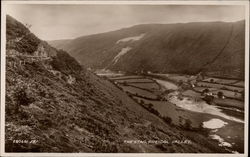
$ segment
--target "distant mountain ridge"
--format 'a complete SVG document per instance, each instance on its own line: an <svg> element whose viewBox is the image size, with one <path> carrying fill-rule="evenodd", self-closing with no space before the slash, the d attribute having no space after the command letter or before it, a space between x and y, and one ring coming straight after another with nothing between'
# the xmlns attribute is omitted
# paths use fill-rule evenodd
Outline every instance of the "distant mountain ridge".
<svg viewBox="0 0 250 157"><path fill-rule="evenodd" d="M188 23L166 24L144 24L122 29L115 31L97 34L80 37L72 40L54 41L49 41L49 44L58 48L66 50L82 64L95 69L106 68L112 70L118 70L130 72L134 72L149 71L163 73L180 73L195 74L203 71L211 75L226 76L230 77L244 78L244 53L245 37L244 35L245 21L238 21L236 22L198 22ZM133 40L133 36L135 38L142 35L144 36L137 40ZM127 41L121 42L117 41L127 38ZM119 59L114 62L114 58L116 58L119 54ZM125 49L129 50L126 52L123 50Z"/></svg>

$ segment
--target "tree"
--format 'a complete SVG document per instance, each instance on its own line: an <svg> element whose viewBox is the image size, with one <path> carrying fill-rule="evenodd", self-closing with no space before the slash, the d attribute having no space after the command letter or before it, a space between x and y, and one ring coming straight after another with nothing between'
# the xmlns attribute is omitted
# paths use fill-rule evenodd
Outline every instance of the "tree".
<svg viewBox="0 0 250 157"><path fill-rule="evenodd" d="M210 82L213 83L214 81L214 79L210 79Z"/></svg>
<svg viewBox="0 0 250 157"><path fill-rule="evenodd" d="M206 94L207 93L209 92L209 88L208 90L207 88L203 90Z"/></svg>
<svg viewBox="0 0 250 157"><path fill-rule="evenodd" d="M172 123L172 119L171 118L167 116L168 117L163 117L163 119L166 123L171 124Z"/></svg>
<svg viewBox="0 0 250 157"><path fill-rule="evenodd" d="M16 90L14 94L14 98L16 102L15 107L15 109L14 109L16 113L19 111L19 108L22 104L23 106L27 106L31 103L35 101L34 100L32 97L31 98L27 92L28 89L25 87L20 87L20 88Z"/></svg>
<svg viewBox="0 0 250 157"><path fill-rule="evenodd" d="M192 124L191 120L187 119L185 121L184 128L188 130L191 130L192 126Z"/></svg>
<svg viewBox="0 0 250 157"><path fill-rule="evenodd" d="M209 92L209 89L205 88L207 89L205 89L202 91L202 95L203 95Z"/></svg>
<svg viewBox="0 0 250 157"><path fill-rule="evenodd" d="M150 102L148 105L149 108L152 108L153 106L152 102L151 104Z"/></svg>
<svg viewBox="0 0 250 157"><path fill-rule="evenodd" d="M29 29L33 26L30 24L26 23L25 26L25 27Z"/></svg>
<svg viewBox="0 0 250 157"><path fill-rule="evenodd" d="M222 98L224 96L223 92L219 91L217 94L218 98Z"/></svg>
<svg viewBox="0 0 250 157"><path fill-rule="evenodd" d="M214 98L214 96L208 95L207 95L202 99L205 101L207 102L205 103L211 104L213 102Z"/></svg>
<svg viewBox="0 0 250 157"><path fill-rule="evenodd" d="M59 50L57 54L57 55L52 58L51 65L53 68L54 69L59 71L65 74L77 73L78 74L83 70L82 66L72 57L66 52L62 50Z"/></svg>
<svg viewBox="0 0 250 157"><path fill-rule="evenodd" d="M140 102L143 106L144 102L142 99Z"/></svg>
<svg viewBox="0 0 250 157"><path fill-rule="evenodd" d="M181 80L179 80L178 83L179 86L182 86L183 85L183 81Z"/></svg>

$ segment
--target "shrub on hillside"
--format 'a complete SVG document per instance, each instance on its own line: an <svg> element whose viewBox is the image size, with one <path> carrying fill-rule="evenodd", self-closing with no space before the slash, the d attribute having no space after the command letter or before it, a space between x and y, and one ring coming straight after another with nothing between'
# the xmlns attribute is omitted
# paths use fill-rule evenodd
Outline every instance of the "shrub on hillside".
<svg viewBox="0 0 250 157"><path fill-rule="evenodd" d="M140 100L140 104L144 105L145 104L144 100Z"/></svg>
<svg viewBox="0 0 250 157"><path fill-rule="evenodd" d="M204 128L203 123L200 123L200 124L197 130L201 133L207 137L208 135L209 137L210 129Z"/></svg>
<svg viewBox="0 0 250 157"><path fill-rule="evenodd" d="M6 23L6 33L7 41L14 41L13 43L11 44L7 44L7 48L15 49L16 50L21 53L26 53L31 54L35 51L36 51L40 41L35 35L30 32L28 28L27 28L21 23L9 16L7 16ZM16 40L16 39L21 38L18 40Z"/></svg>
<svg viewBox="0 0 250 157"><path fill-rule="evenodd" d="M172 119L169 117L163 117L163 119L167 124L171 124L172 123Z"/></svg>
<svg viewBox="0 0 250 157"><path fill-rule="evenodd" d="M168 150L168 146L164 144L156 144L156 148L158 148L162 151L167 151Z"/></svg>
<svg viewBox="0 0 250 157"><path fill-rule="evenodd" d="M150 102L148 105L149 108L152 108L153 106L152 102L151 104Z"/></svg>
<svg viewBox="0 0 250 157"><path fill-rule="evenodd" d="M148 111L158 116L161 114L155 109L151 107L150 107L146 109L148 110Z"/></svg>
<svg viewBox="0 0 250 157"><path fill-rule="evenodd" d="M82 69L81 65L72 57L66 52L62 50L59 50L59 51L55 57L53 57L53 61L52 59L51 64L54 69L66 74L79 73Z"/></svg>
<svg viewBox="0 0 250 157"><path fill-rule="evenodd" d="M24 87L20 87L22 88L17 89L15 93L14 94L14 98L16 102L17 105L16 108L17 106L16 110L18 110L18 106L22 105L26 106L33 102L34 100L32 97L28 96L27 91L28 89Z"/></svg>
<svg viewBox="0 0 250 157"><path fill-rule="evenodd" d="M117 145L108 141L94 140L93 139L94 147L93 145L94 152L109 153L116 153L118 152Z"/></svg>
<svg viewBox="0 0 250 157"><path fill-rule="evenodd" d="M16 42L15 46L15 50L19 51L17 52L32 54L36 51L40 42L40 41L35 35L31 34L25 36L18 42Z"/></svg>
<svg viewBox="0 0 250 157"><path fill-rule="evenodd" d="M191 120L187 119L185 119L185 122L183 126L182 127L187 130L191 130L192 128L192 124Z"/></svg>
<svg viewBox="0 0 250 157"><path fill-rule="evenodd" d="M7 15L6 20L6 34L7 40L16 39L14 38L20 37L26 33L24 32L29 32L27 28L21 23L17 21L13 18L11 16Z"/></svg>

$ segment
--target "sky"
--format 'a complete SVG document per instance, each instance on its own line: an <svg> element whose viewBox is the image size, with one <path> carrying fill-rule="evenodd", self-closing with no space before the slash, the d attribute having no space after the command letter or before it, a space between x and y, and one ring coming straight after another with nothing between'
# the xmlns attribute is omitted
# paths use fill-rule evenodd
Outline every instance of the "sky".
<svg viewBox="0 0 250 157"><path fill-rule="evenodd" d="M219 21L229 22L243 20L244 18L244 6L214 5L109 5L91 5L83 4L79 5L65 4L16 4L9 4L6 8L6 13L23 23L31 24L31 31L37 36L43 40L48 40L71 39L81 36L111 31L139 24L154 23L179 23L196 22Z"/></svg>

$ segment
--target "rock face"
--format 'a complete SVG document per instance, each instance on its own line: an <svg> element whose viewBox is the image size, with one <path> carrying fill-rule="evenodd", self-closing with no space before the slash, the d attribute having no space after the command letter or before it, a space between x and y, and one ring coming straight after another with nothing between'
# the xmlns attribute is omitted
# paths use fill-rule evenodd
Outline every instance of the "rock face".
<svg viewBox="0 0 250 157"><path fill-rule="evenodd" d="M192 135L184 130L171 126L158 117L141 107L122 91L109 81L98 77L85 69L72 57L65 52L57 50L43 43L44 49L42 52L51 55L49 60L36 60L32 62L27 62L28 58L24 53L28 53L32 56L37 51L37 47L42 41L37 38L34 34L29 34L29 36L17 43L8 47L7 50L13 49L22 55L6 57L6 73L5 132L5 144L6 152L110 152L184 152L204 152L208 153L213 152L226 152L226 150L216 146L215 141L208 141L206 137L201 134L192 133ZM16 20L8 16L7 19L7 40L15 39L21 34L26 34L30 31ZM147 141L156 139L160 140L162 139L170 141L188 139L192 141L189 145L170 144L166 145L160 144L155 145L139 144L130 144L125 141L132 140L142 140ZM26 62L21 64L15 64L20 62ZM37 42L36 46L32 45Z"/></svg>
<svg viewBox="0 0 250 157"><path fill-rule="evenodd" d="M106 33L80 37L72 40L50 41L49 43L57 48L61 48L67 51L81 63L87 67L96 68L108 68L112 70L118 70L132 72L145 70L146 71L170 73L181 73L196 74L202 71L221 76L226 75L239 78L243 78L244 74L244 39L245 21L239 21L237 22L209 22L177 24L151 24L139 25L128 28ZM115 64L111 63L121 50L127 47L131 47L130 51L119 58L119 59Z"/></svg>

